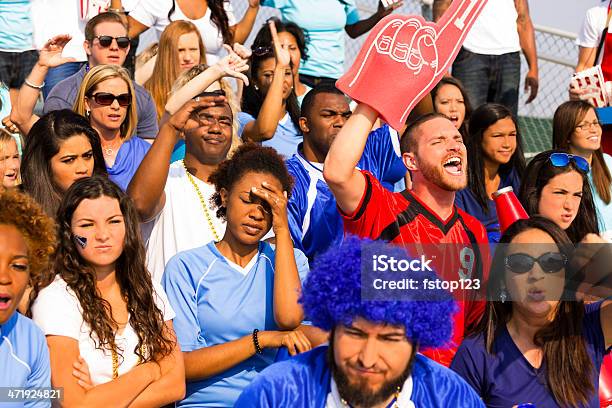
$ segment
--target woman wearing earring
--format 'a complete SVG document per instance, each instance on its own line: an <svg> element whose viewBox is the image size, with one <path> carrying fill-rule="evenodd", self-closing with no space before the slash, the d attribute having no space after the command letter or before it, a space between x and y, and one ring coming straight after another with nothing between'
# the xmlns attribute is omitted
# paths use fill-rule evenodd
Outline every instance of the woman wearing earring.
<svg viewBox="0 0 612 408"><path fill-rule="evenodd" d="M573 289L577 277L568 263L572 256L573 245L563 230L552 221L542 217L534 217L527 220L518 220L505 232L495 253L488 285L488 300L484 316L478 325L463 341L451 365L477 392L488 407L511 407L530 402L538 407L582 407L599 408L598 387L599 372L606 350L612 346L612 300L588 304L576 299Z"/></svg>
<svg viewBox="0 0 612 408"><path fill-rule="evenodd" d="M238 116L240 124L240 134L243 140L249 142L259 142L266 146L272 147L287 159L297 152L297 147L303 138L299 129L299 107L293 87L293 78L290 54L288 50L282 47L272 20L260 30L269 30L273 42L272 46L255 48L250 61L250 83L244 90L242 102L242 111Z"/></svg>
<svg viewBox="0 0 612 408"><path fill-rule="evenodd" d="M593 106L587 102L578 100L566 102L558 107L553 118L553 148L566 150L570 153L585 158L590 165L589 180L596 208L600 231L603 237L612 240L612 157L601 150L602 129Z"/></svg>
<svg viewBox="0 0 612 408"><path fill-rule="evenodd" d="M69 189L59 209L57 218L59 243L53 266L46 279L36 282L33 291L32 317L46 335L51 361L52 386L64 388L63 403L69 406L85 406L90 407L163 406L184 397L184 367L172 325L174 314L161 287L153 283L145 266L144 250L140 237L138 216L129 197L107 178L91 177L77 182ZM82 360L86 364L89 375L82 378L79 369L76 373L72 364Z"/></svg>

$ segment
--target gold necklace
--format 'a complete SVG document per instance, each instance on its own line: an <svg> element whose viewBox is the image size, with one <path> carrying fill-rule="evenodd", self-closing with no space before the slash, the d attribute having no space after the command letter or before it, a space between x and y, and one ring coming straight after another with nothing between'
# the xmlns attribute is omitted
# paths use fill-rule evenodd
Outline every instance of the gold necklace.
<svg viewBox="0 0 612 408"><path fill-rule="evenodd" d="M114 348L111 349L112 365L112 378L114 379L118 378L118 374L119 362L118 354ZM146 349L144 345L143 344L140 348L140 351L143 356L144 354ZM138 360L136 365L139 365L142 361L142 359L139 355Z"/></svg>
<svg viewBox="0 0 612 408"><path fill-rule="evenodd" d="M120 146L121 146L122 142L122 140L120 137L118 144L117 142L113 143L111 147L105 146L102 147L103 151L105 156L113 156L115 153L115 149Z"/></svg>
<svg viewBox="0 0 612 408"><path fill-rule="evenodd" d="M219 242L220 240L213 223L212 218L208 210L208 207L200 190L195 181L193 177L188 170L185 163L185 160L181 160L186 173L188 179L194 188L197 195L200 201L203 211L213 235L216 242Z"/></svg>

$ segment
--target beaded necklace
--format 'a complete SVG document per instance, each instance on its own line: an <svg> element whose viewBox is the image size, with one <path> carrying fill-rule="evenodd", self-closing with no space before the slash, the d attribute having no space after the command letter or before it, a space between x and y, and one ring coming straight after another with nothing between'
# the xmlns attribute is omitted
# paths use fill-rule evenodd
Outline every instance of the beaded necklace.
<svg viewBox="0 0 612 408"><path fill-rule="evenodd" d="M203 212L216 242L219 242L220 240L213 223L212 218L209 212L208 207L200 190L195 181L193 177L188 170L185 163L185 160L181 160L186 173L188 179L192 185L200 201Z"/></svg>
<svg viewBox="0 0 612 408"><path fill-rule="evenodd" d="M118 374L119 362L118 354L114 348L111 350L112 364L112 378L114 379L118 378ZM144 355L146 348L143 344L140 348L140 352ZM142 359L139 355L137 365L141 363L142 363Z"/></svg>

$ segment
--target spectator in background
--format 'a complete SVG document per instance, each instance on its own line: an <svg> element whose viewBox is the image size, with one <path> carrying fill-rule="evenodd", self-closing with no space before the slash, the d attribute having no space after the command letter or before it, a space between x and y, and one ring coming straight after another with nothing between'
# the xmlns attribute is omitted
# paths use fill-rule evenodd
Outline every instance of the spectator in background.
<svg viewBox="0 0 612 408"><path fill-rule="evenodd" d="M259 8L260 0L248 0L248 8L242 20L237 22L233 12L233 8L230 2L225 0L208 0L198 1L174 0L140 0L129 14L129 36L134 37L151 27L155 28L159 36L170 23L171 21L184 20L192 22L199 30L204 43L204 47L206 51L206 62L213 66L224 54L223 44L244 43L252 30Z"/></svg>
<svg viewBox="0 0 612 408"><path fill-rule="evenodd" d="M473 387L486 405L493 407L509 407L529 403L539 407L585 407L596 408L600 407L597 390L600 368L607 349L612 346L612 300L586 304L575 298L574 285L582 280L573 275L569 264L574 246L563 230L552 221L542 217L534 217L527 220L521 219L512 224L503 235L494 257L488 287L488 299L485 314L477 327L470 332L459 348L451 367Z"/></svg>
<svg viewBox="0 0 612 408"><path fill-rule="evenodd" d="M56 235L55 224L34 201L30 196L14 191L0 192L0 292L2 297L0 301L0 331L2 338L0 345L0 359L3 363L0 372L0 386L10 390L19 387L30 390L51 386L51 374L48 349L42 331L29 319L16 310L30 282L39 281L48 269L49 258L54 251ZM18 402L14 405L5 400L3 406L50 407L51 403L48 399L23 403Z"/></svg>
<svg viewBox="0 0 612 408"><path fill-rule="evenodd" d="M98 134L90 125L86 119L70 110L58 110L42 116L33 126L25 143L21 167L23 190L32 196L42 207L49 216L55 217L57 209L66 191L76 180L94 175L103 175L107 174Z"/></svg>
<svg viewBox="0 0 612 408"><path fill-rule="evenodd" d="M21 184L20 167L21 160L16 140L7 130L0 128L0 186L7 188L12 188Z"/></svg>
<svg viewBox="0 0 612 408"><path fill-rule="evenodd" d="M472 112L472 106L468 96L461 82L455 78L447 76L442 78L438 84L434 88L431 93L434 110L439 113L446 115L460 132L465 143L467 143L468 135L468 125Z"/></svg>
<svg viewBox="0 0 612 408"><path fill-rule="evenodd" d="M301 105L306 93L312 89L310 86L303 84L300 80L299 70L301 62L308 60L305 35L303 30L293 22L288 22L284 23L277 19L273 19L278 35L279 42L282 48L289 50L293 77L294 91L297 97L298 105ZM269 29L264 26L259 32L254 41L252 47L255 51L273 47L273 40Z"/></svg>
<svg viewBox="0 0 612 408"><path fill-rule="evenodd" d="M157 119L160 120L165 110L165 106L170 94L172 86L180 74L201 63L206 63L205 50L197 27L189 21L174 21L168 25L161 35L151 77L144 83L144 87L149 91L156 105Z"/></svg>
<svg viewBox="0 0 612 408"><path fill-rule="evenodd" d="M110 406L163 406L184 397L184 367L172 325L174 313L161 286L154 284L145 266L144 250L140 236L138 217L131 201L114 183L104 177L91 177L74 183L67 192L57 214L59 242L57 252L51 272L33 288L31 312L34 320L46 335L51 359L52 385L63 388L63 403L67 405L94 406L94 404ZM78 361L86 366L77 371L73 364Z"/></svg>
<svg viewBox="0 0 612 408"><path fill-rule="evenodd" d="M33 33L34 29L31 16L31 0L13 0L11 1L0 1L0 83L4 83L9 88L11 104L15 103L19 89L25 81L26 77L36 62L38 54L34 46Z"/></svg>
<svg viewBox="0 0 612 408"><path fill-rule="evenodd" d="M573 243L577 243L583 240L588 233L599 234L597 215L588 177L590 167L587 161L580 156L574 156L561 150L550 150L538 154L530 161L523 175L519 197L527 212L531 216L538 214L551 220L564 230Z"/></svg>
<svg viewBox="0 0 612 408"><path fill-rule="evenodd" d="M499 241L500 232L495 203L492 198L492 194L499 189L511 186L517 195L525 168L525 161L520 134L516 121L511 112L507 107L497 104L485 104L476 109L470 118L469 135L466 142L469 167L467 188L456 193L455 204L471 215L477 218L486 228L489 242L495 243Z"/></svg>
<svg viewBox="0 0 612 408"><path fill-rule="evenodd" d="M581 29L575 43L579 46L579 54L576 69L576 73L597 65L601 65L605 81L612 81L612 38L609 34L609 13L611 4L609 0L601 0L599 5L593 7L587 10ZM570 94L577 98L581 91L576 91Z"/></svg>
<svg viewBox="0 0 612 408"><path fill-rule="evenodd" d="M311 88L322 82L333 85L344 73L345 39L344 35L345 31L351 38L356 38L369 31L384 17L403 5L403 1L399 1L386 8L379 1L377 12L368 18L361 20L354 0L262 0L261 5L273 7L279 10L283 22L293 22L303 29L306 35L309 58L300 65L300 81Z"/></svg>
<svg viewBox="0 0 612 408"><path fill-rule="evenodd" d="M555 112L553 120L553 148L566 150L570 153L585 158L592 168L588 175L591 189L597 212L597 217L599 224L599 231L605 239L612 240L612 157L601 150L602 129L594 109L588 102L578 100L566 102L559 106Z"/></svg>
<svg viewBox="0 0 612 408"><path fill-rule="evenodd" d="M305 278L308 271L308 262L300 251L294 249L289 232L286 205L292 189L292 181L281 158L273 149L250 144L240 146L231 159L220 164L210 178L216 189L212 199L217 210L217 216L226 220L227 226L223 238L217 242L210 242L205 246L179 253L168 262L163 277L163 283L173 308L178 312L174 322L185 361L187 385L187 398L176 405L182 407L210 406L232 407L243 389L260 371L273 362L280 347L286 347L291 355L309 350L312 346L304 333L296 329L303 320L303 311L298 301L301 291L301 280ZM275 231L275 247L262 240L271 228Z"/></svg>
<svg viewBox="0 0 612 408"><path fill-rule="evenodd" d="M319 85L312 90L305 96L300 119L300 127L304 135L304 142L298 146L298 152L286 162L290 174L294 177L295 183L294 190L288 204L289 225L295 247L303 251L311 262L321 253L332 247L340 245L343 239L343 218L338 212L336 200L323 177L323 164L333 141L351 114L348 98L334 86ZM400 157L396 155L391 138L384 126L370 133L363 153L357 165L358 169L367 170L377 177L386 188L392 190L394 184L405 176L407 170Z"/></svg>
<svg viewBox="0 0 612 408"><path fill-rule="evenodd" d="M242 101L242 111L238 116L240 123L240 136L244 141L255 142L261 142L265 146L273 147L286 158L291 157L296 151L298 144L303 140L299 127L299 108L293 85L293 80L290 51L281 46L273 21L271 21L259 31L270 30L273 41L272 46L261 47L254 50L250 60L250 83L244 90Z"/></svg>
<svg viewBox="0 0 612 408"><path fill-rule="evenodd" d="M539 84L537 58L534 30L529 13L528 0L494 0L487 3L468 34L462 47L453 64L452 74L463 83L472 103L476 107L488 102L503 104L511 110L514 117L518 117L518 103L520 79L520 53L522 49L530 69L525 78L525 90L530 92L526 103L533 101L537 95ZM434 21L438 21L450 5L453 0L434 0L433 7Z"/></svg>
<svg viewBox="0 0 612 408"><path fill-rule="evenodd" d="M75 74L57 84L47 98L44 107L44 113L59 109L70 109L74 106L80 86L87 72L98 65L107 64L119 66L123 65L130 46L129 38L127 36L127 27L122 17L114 12L106 12L97 15L88 22L85 29L85 40L84 47L88 57L88 63ZM136 129L136 135L144 139L156 137L158 131L156 108L150 94L140 85L134 84L138 122Z"/></svg>

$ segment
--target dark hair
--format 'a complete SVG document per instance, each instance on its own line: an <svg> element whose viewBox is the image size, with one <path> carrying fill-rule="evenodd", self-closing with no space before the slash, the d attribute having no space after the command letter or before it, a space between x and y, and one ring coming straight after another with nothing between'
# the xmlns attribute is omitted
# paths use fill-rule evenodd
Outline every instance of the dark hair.
<svg viewBox="0 0 612 408"><path fill-rule="evenodd" d="M117 200L125 222L125 236L123 252L115 263L116 279L130 315L130 323L138 337L138 346L133 350L143 362L155 360L170 354L173 348L173 342L167 334L162 312L157 308L154 298L155 294L151 277L145 265L145 251L140 236L139 218L131 199L116 185L105 177L94 176L76 181L68 190L57 213L58 233L58 247L51 273L46 281L33 288L33 301L42 288L51 283L58 274L74 292L81 306L83 320L90 328L90 337L100 350L109 349L121 352L114 340L118 324L112 317L111 306L99 293L96 286L96 275L93 267L86 262L77 251L71 226L73 214L83 200L109 197Z"/></svg>
<svg viewBox="0 0 612 408"><path fill-rule="evenodd" d="M447 116L436 112L430 112L417 117L416 117L413 122L408 125L403 134L400 140L400 150L402 154L415 151L418 144L415 137L416 132L419 127L425 123L435 119L442 118L448 120Z"/></svg>
<svg viewBox="0 0 612 408"><path fill-rule="evenodd" d="M300 114L300 117L308 118L310 116L311 110L315 100L316 96L320 94L333 94L342 96L346 98L345 94L333 85L328 85L323 83L314 87L314 88L307 92L302 102Z"/></svg>
<svg viewBox="0 0 612 408"><path fill-rule="evenodd" d="M503 105L490 103L482 105L473 112L470 120L469 129L470 133L466 143L469 167L468 178L468 188L472 191L483 210L488 213L488 202L489 198L486 191L484 176L484 153L482 149L482 143L484 138L484 134L487 129L501 119L510 118L513 122L516 129L516 149L509 162L499 166L498 172L502 175L508 175L513 169L521 180L526 166L518 123L510 110Z"/></svg>
<svg viewBox="0 0 612 408"><path fill-rule="evenodd" d="M293 178L288 172L283 159L272 147L265 147L252 143L245 143L237 148L231 159L226 160L220 164L214 172L209 176L209 182L215 185L215 192L210 200L217 209L216 215L220 218L226 219L226 208L222 205L222 201L220 192L222 188L229 192L234 184L242 178L247 173L252 172L270 174L279 180L283 188L287 193L287 198L290 198L293 185Z"/></svg>
<svg viewBox="0 0 612 408"><path fill-rule="evenodd" d="M24 191L28 193L41 205L48 215L55 217L56 211L64 194L54 181L51 166L51 159L59 152L61 144L66 140L77 135L82 135L86 136L92 147L94 163L93 175L107 175L106 167L98 134L84 117L68 109L52 111L41 117L32 127L25 141L21 166L22 183Z"/></svg>
<svg viewBox="0 0 612 408"><path fill-rule="evenodd" d="M560 300L553 321L547 326L539 330L534 337L534 343L543 349L543 361L546 365L546 376L548 388L559 405L576 407L586 405L595 390L589 375L575 375L593 372L594 368L587 351L582 331L582 323L584 315L584 305L582 301L574 300ZM488 353L495 353L494 344L496 337L511 318L513 310L512 302L501 302L488 300L483 317L475 329L468 332L468 336L483 334ZM572 244L565 232L551 220L538 216L528 219L518 220L508 228L501 238L500 243L509 244L519 234L528 230L537 229L547 233L555 242L560 252L571 258ZM498 299L505 273L504 259L509 245L502 245L497 247L493 260L488 287L488 299ZM569 284L568 273L569 269L566 269L566 284Z"/></svg>
<svg viewBox="0 0 612 408"><path fill-rule="evenodd" d="M218 28L222 35L223 41L226 44L233 45L233 35L229 25L229 20L224 5L225 3L229 3L229 0L206 0L207 5L210 10L212 23ZM168 12L167 17L169 21L172 21L171 17L174 13L176 9L176 1L172 0L172 5Z"/></svg>
<svg viewBox="0 0 612 408"><path fill-rule="evenodd" d="M120 24L128 31L128 27L124 19L118 14L114 12L102 12L89 20L86 24L84 32L86 40L90 42L93 40L95 33L95 27L100 24L104 22L112 22Z"/></svg>
<svg viewBox="0 0 612 408"><path fill-rule="evenodd" d="M576 130L576 126L582 121L589 110L594 109L592 105L587 102L581 100L565 102L558 107L554 114L553 123L553 148L557 148L569 150L572 136ZM610 171L605 162L601 147L593 153L592 158L591 169L593 182L596 191L602 201L608 204L612 201L612 176Z"/></svg>
<svg viewBox="0 0 612 408"><path fill-rule="evenodd" d="M549 159L551 154L555 153L564 152L561 150L550 150L538 154L529 163L523 176L519 197L527 212L531 216L539 213L539 205L543 188L547 185L552 178L558 175L567 173L574 171L581 175L583 183L581 200L576 217L570 226L565 231L574 244L579 242L589 233L599 233L596 211L587 175L578 169L576 165L570 161L567 167L559 167L553 166Z"/></svg>
<svg viewBox="0 0 612 408"><path fill-rule="evenodd" d="M261 66L264 61L275 57L273 48L270 48L270 51L259 55L253 53L250 58L249 81L249 85L244 88L241 104L242 110L257 119L262 105L265 99L265 96L260 89L256 89L255 81L254 81ZM296 129L300 129L299 125L300 109L296 94L293 88L286 101L286 109ZM258 37L263 30L270 30L266 25L259 31Z"/></svg>
<svg viewBox="0 0 612 408"><path fill-rule="evenodd" d="M467 139L469 134L468 131L468 124L471 117L472 111L472 106L468 96L462 83L459 79L452 77L443 77L440 81L434 88L431 92L431 96L433 105L435 110L435 99L441 87L445 85L452 85L458 88L462 96L464 102L465 110L465 116L463 122L460 127L459 130L465 142Z"/></svg>
<svg viewBox="0 0 612 408"><path fill-rule="evenodd" d="M273 17L266 21L274 21L276 27L277 33L287 32L295 38L297 46L300 52L302 61L306 61L308 59L307 50L307 45L306 36L303 30L296 23L289 21L283 22L277 18ZM262 27L255 38L252 47L254 49L260 47L271 47L273 44L271 33L266 22Z"/></svg>

